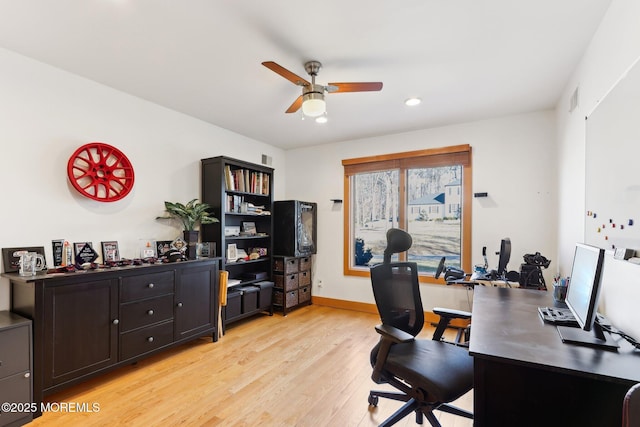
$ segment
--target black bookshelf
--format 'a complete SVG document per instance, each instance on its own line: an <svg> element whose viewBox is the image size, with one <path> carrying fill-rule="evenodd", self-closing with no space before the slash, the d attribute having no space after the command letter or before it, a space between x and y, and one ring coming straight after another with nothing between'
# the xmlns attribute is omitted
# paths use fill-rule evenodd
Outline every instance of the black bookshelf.
<svg viewBox="0 0 640 427"><path fill-rule="evenodd" d="M249 289L253 286L259 287L259 283L272 280L273 263L272 254L273 223L271 214L273 206L273 168L223 156L201 159L202 201L212 206L213 214L220 222L202 226L202 242L215 242L218 255L221 259L221 269L229 272L229 298L235 297L237 293L242 294L242 289ZM253 252L262 253L257 259L244 260L240 259L233 261L228 258L229 245L235 245L239 253L243 251L248 255ZM230 315L228 306L226 319L228 323L236 318L242 318L262 310L264 305L259 304L255 309L251 307L239 314ZM256 234L246 235L244 225L254 225ZM259 295L258 299L264 301L267 295ZM272 288L265 288L265 292L272 292Z"/></svg>

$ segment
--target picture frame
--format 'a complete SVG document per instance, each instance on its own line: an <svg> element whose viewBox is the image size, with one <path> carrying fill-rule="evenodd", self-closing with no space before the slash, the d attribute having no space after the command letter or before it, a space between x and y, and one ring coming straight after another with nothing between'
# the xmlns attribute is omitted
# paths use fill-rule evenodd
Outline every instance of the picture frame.
<svg viewBox="0 0 640 427"><path fill-rule="evenodd" d="M244 235L253 236L257 234L257 231L255 222L242 222L241 224L242 228L242 232Z"/></svg>
<svg viewBox="0 0 640 427"><path fill-rule="evenodd" d="M188 245L186 241L180 237L176 237L171 243L171 249L180 251L183 254L185 254L187 250Z"/></svg>
<svg viewBox="0 0 640 427"><path fill-rule="evenodd" d="M216 242L202 242L200 245L200 256L206 258L212 257L216 257Z"/></svg>
<svg viewBox="0 0 640 427"><path fill-rule="evenodd" d="M227 249L227 261L231 262L235 262L238 258L238 254L237 245L235 244L228 244Z"/></svg>
<svg viewBox="0 0 640 427"><path fill-rule="evenodd" d="M3 267L5 273L9 273L18 272L19 267L20 256L14 256L13 253L21 251L36 252L44 257L45 255L43 246L22 247L2 248ZM44 263L46 264L46 258Z"/></svg>
<svg viewBox="0 0 640 427"><path fill-rule="evenodd" d="M101 241L103 263L104 262L117 261L121 260L119 252L118 241Z"/></svg>
<svg viewBox="0 0 640 427"><path fill-rule="evenodd" d="M172 249L172 241L170 240L158 240L160 241L156 241L157 253L157 254L159 258L164 256L168 252Z"/></svg>

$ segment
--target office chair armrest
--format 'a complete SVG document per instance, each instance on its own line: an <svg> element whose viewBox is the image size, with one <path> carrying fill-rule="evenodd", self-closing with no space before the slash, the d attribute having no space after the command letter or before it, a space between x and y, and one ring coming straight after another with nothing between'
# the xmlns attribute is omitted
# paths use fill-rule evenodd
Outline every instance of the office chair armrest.
<svg viewBox="0 0 640 427"><path fill-rule="evenodd" d="M374 382L379 383L386 382L382 377L383 367L386 362L391 346L398 343L407 343L415 340L414 336L399 329L392 326L382 324L375 326L376 331L381 335L381 337L372 374L372 378Z"/></svg>
<svg viewBox="0 0 640 427"><path fill-rule="evenodd" d="M389 339L396 343L404 343L412 341L415 339L412 335L392 326L382 324L375 327L376 331L385 338Z"/></svg>
<svg viewBox="0 0 640 427"><path fill-rule="evenodd" d="M446 317L450 319L471 319L471 313L467 311L438 307L434 307L433 310L434 313L442 317Z"/></svg>
<svg viewBox="0 0 640 427"><path fill-rule="evenodd" d="M446 308L434 307L433 312L441 317L437 325L432 340L442 340L443 335L445 330L453 319L461 319L466 320L471 319L471 313L466 311L451 309Z"/></svg>

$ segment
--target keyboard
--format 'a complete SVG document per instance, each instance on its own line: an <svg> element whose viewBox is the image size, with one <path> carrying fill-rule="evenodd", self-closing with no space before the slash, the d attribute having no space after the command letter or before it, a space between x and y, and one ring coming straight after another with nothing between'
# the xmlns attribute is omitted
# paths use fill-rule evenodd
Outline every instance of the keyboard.
<svg viewBox="0 0 640 427"><path fill-rule="evenodd" d="M551 323L557 325L566 326L570 326L579 327L578 323L573 315L569 309L556 308L552 307L538 307L538 311L543 321L547 323Z"/></svg>

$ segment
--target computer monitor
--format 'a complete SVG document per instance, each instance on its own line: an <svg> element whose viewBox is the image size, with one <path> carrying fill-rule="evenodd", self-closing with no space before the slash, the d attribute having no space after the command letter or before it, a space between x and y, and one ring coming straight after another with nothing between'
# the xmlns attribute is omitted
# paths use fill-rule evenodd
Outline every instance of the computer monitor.
<svg viewBox="0 0 640 427"><path fill-rule="evenodd" d="M505 275L507 266L510 259L511 251L511 243L509 238L505 238L501 240L497 273L498 277L501 278Z"/></svg>
<svg viewBox="0 0 640 427"><path fill-rule="evenodd" d="M603 262L604 258L604 250L596 247L582 244L576 244L576 246L569 285L566 296L565 302L573 314L581 328L587 331L591 330L595 321L600 289Z"/></svg>
<svg viewBox="0 0 640 427"><path fill-rule="evenodd" d="M596 322L596 318L600 292L604 255L604 249L579 243L576 246L570 279L565 302L579 324L579 328L563 326L557 326L563 342L604 347L619 347L608 334L605 334Z"/></svg>

